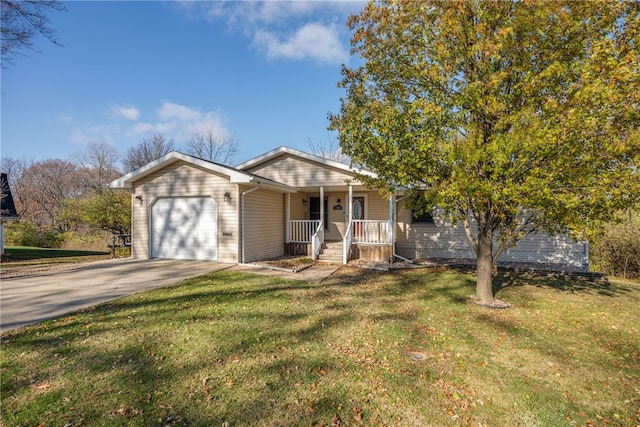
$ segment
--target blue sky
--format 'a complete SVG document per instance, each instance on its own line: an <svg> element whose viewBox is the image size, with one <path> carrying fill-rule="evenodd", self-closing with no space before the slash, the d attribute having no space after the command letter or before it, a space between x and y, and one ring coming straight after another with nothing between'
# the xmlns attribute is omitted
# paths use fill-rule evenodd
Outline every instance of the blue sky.
<svg viewBox="0 0 640 427"><path fill-rule="evenodd" d="M2 71L1 117L2 157L36 160L55 158L69 159L70 154L81 151L91 140L108 142L122 152L145 137L161 132L174 139L177 149L190 134L208 128L237 140L240 149L235 164L282 145L307 150L309 139L317 144L336 137L327 131L327 112L338 112L343 89L337 88L342 63L353 67L355 59L349 55L350 34L345 24L349 14L360 12L363 2L305 2L141 1L87 2L64 2L67 11L50 13L51 26L56 29L63 47L56 46L44 39L35 40L38 53L30 52Z"/></svg>

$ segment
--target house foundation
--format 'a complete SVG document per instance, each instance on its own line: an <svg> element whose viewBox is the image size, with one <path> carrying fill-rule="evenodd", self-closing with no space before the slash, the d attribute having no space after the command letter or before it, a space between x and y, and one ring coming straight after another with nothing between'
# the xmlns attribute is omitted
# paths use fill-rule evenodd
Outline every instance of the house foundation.
<svg viewBox="0 0 640 427"><path fill-rule="evenodd" d="M292 242L290 243L285 243L285 255L292 256L310 256L311 252L311 244L305 243Z"/></svg>
<svg viewBox="0 0 640 427"><path fill-rule="evenodd" d="M376 261L381 262L390 262L393 258L393 246L384 244L366 244L361 243L353 245L354 251L354 259L363 259Z"/></svg>

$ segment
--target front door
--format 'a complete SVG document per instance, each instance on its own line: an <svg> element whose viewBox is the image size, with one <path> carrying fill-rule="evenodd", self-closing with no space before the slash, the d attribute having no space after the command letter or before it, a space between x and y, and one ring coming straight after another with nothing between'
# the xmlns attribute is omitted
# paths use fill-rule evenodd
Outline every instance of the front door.
<svg viewBox="0 0 640 427"><path fill-rule="evenodd" d="M365 220L365 208L364 197L352 197L352 207L351 211L353 220ZM363 231L363 224L360 222L355 222L354 225L354 237L358 238L362 237Z"/></svg>

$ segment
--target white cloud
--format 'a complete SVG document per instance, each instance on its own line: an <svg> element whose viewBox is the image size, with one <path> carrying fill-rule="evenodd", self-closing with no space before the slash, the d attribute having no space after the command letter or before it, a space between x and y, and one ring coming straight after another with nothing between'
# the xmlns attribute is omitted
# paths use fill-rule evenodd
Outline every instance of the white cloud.
<svg viewBox="0 0 640 427"><path fill-rule="evenodd" d="M76 121L74 129L70 129L69 140L75 143L84 143L94 140L112 142L116 145L125 145L134 144L144 138L160 132L164 133L167 137L174 139L178 147L192 134L207 129L224 136L231 136L231 132L225 127L224 116L218 111L203 111L198 108L168 101L163 101L158 108L148 114L134 107L126 106L111 107L110 114L106 114L106 122L99 125L88 123L80 127ZM144 116L144 120L139 119Z"/></svg>
<svg viewBox="0 0 640 427"><path fill-rule="evenodd" d="M346 62L348 58L348 53L341 43L339 39L334 25L327 26L317 23L311 23L305 25L284 39L281 39L276 35L268 31L257 31L254 37L254 43L261 49L265 50L268 58L273 59L281 58L292 59L311 59L318 62L330 64Z"/></svg>
<svg viewBox="0 0 640 427"><path fill-rule="evenodd" d="M270 59L310 60L327 64L336 64L347 62L349 58L348 49L350 35L345 23L350 14L360 12L366 3L362 1L282 1L278 0L268 1L195 1L191 0L174 3L180 12L195 20L205 20L210 23L223 21L231 32L239 32Z"/></svg>
<svg viewBox="0 0 640 427"><path fill-rule="evenodd" d="M111 111L117 116L124 118L128 120L137 120L140 115L140 111L136 107L132 106L114 106Z"/></svg>
<svg viewBox="0 0 640 427"><path fill-rule="evenodd" d="M157 115L160 120L154 125L155 130L167 133L174 133L177 138L183 139L194 133L198 132L204 129L210 129L225 135L230 135L229 131L225 129L222 115L216 111L201 112L199 109L167 101L164 101L161 106L157 111Z"/></svg>
<svg viewBox="0 0 640 427"><path fill-rule="evenodd" d="M156 127L152 124L144 122L137 122L131 127L127 133L130 135L139 135L149 133L154 131Z"/></svg>
<svg viewBox="0 0 640 427"><path fill-rule="evenodd" d="M269 25L272 24L282 24L297 18L316 15L321 12L329 10L338 3L336 2L331 3L315 1L266 1L262 2L232 2L228 3L231 7L230 14L234 21L242 22L243 21L253 24Z"/></svg>
<svg viewBox="0 0 640 427"><path fill-rule="evenodd" d="M168 101L164 101L161 106L158 110L158 115L160 119L167 120L171 120L175 119L183 121L188 121L197 119L201 114L196 110L186 106L174 103Z"/></svg>

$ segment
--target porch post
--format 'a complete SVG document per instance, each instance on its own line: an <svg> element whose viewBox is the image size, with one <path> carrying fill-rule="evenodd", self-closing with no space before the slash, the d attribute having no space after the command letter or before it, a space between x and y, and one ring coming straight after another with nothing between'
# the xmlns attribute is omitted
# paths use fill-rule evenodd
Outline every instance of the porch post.
<svg viewBox="0 0 640 427"><path fill-rule="evenodd" d="M285 196L285 230L286 238L285 236L286 243L290 243L291 238L290 233L290 193L286 193Z"/></svg>
<svg viewBox="0 0 640 427"><path fill-rule="evenodd" d="M343 264L347 264L349 260L349 255L352 242L352 236L353 230L351 230L352 222L352 205L353 193L352 189L351 182L346 180L346 183L348 187L348 196L347 205L345 211L345 215L347 215L345 224L346 228L343 243Z"/></svg>
<svg viewBox="0 0 640 427"><path fill-rule="evenodd" d="M322 185L320 188L320 220L323 225L323 228L321 238L321 243L324 243L324 230L326 229L327 225L328 224L324 224L325 213L324 212L324 188Z"/></svg>
<svg viewBox="0 0 640 427"><path fill-rule="evenodd" d="M347 211L348 218L347 216L348 221L347 222L350 227L352 220L352 214L353 196L353 192L352 187L349 183L348 186L348 213Z"/></svg>
<svg viewBox="0 0 640 427"><path fill-rule="evenodd" d="M395 238L395 213L396 215L395 208L395 192L392 192L389 201L389 228L390 226L389 235L389 243L394 246Z"/></svg>

